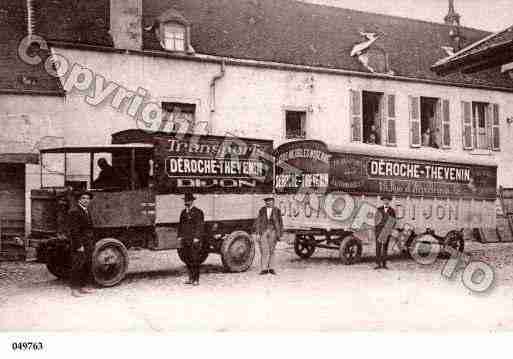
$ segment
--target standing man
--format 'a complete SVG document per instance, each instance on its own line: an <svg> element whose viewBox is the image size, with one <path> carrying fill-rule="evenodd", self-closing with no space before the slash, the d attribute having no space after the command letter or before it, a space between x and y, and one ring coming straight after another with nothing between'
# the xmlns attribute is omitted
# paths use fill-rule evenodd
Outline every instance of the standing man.
<svg viewBox="0 0 513 359"><path fill-rule="evenodd" d="M376 254L376 261L377 265L374 269L389 269L386 265L388 247L391 233L396 221L396 214L394 210L390 205L392 198L388 195L384 195L382 198L383 205L379 207L376 213L375 224Z"/></svg>
<svg viewBox="0 0 513 359"><path fill-rule="evenodd" d="M279 241L283 233L283 227L281 211L276 207L274 205L274 197L268 197L264 199L265 205L260 210L254 225L255 231L258 238L261 256L261 270L260 275L267 274L277 275L274 269L274 253L277 241Z"/></svg>
<svg viewBox="0 0 513 359"><path fill-rule="evenodd" d="M68 214L68 232L71 242L71 268L70 283L72 295L79 298L82 294L86 294L94 292L92 289L85 288L89 278L90 268L90 260L92 253L94 241L93 225L89 210L89 205L93 196L89 191L79 192L76 197L77 201L77 205L72 208Z"/></svg>
<svg viewBox="0 0 513 359"><path fill-rule="evenodd" d="M181 243L185 253L187 270L189 277L185 284L199 285L200 269L200 261L203 248L204 215L203 211L195 207L193 203L195 199L192 193L186 193L184 199L185 209L181 212L178 230L178 237Z"/></svg>

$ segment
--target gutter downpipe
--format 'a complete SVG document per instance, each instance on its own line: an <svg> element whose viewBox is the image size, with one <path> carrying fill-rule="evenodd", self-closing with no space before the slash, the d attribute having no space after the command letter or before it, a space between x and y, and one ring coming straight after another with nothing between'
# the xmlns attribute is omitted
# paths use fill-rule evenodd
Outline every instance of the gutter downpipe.
<svg viewBox="0 0 513 359"><path fill-rule="evenodd" d="M211 81L210 86L211 93L210 97L210 101L211 127L211 134L213 131L213 120L212 118L216 110L216 83L225 76L226 71L225 67L226 65L224 60L221 61L220 73L214 76Z"/></svg>
<svg viewBox="0 0 513 359"><path fill-rule="evenodd" d="M33 1L31 0L26 0L27 12L27 34L28 36L32 36L33 35L34 25L34 16Z"/></svg>
<svg viewBox="0 0 513 359"><path fill-rule="evenodd" d="M215 87L218 80L222 79L225 75L226 70L225 69L225 60L222 60L221 65L220 73L214 76L210 84L211 92L210 110L211 112L215 112L216 106L216 87Z"/></svg>

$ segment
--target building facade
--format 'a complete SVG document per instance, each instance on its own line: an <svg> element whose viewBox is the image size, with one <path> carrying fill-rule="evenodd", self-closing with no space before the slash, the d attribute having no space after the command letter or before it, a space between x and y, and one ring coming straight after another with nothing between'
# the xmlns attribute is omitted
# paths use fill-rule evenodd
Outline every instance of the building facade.
<svg viewBox="0 0 513 359"><path fill-rule="evenodd" d="M179 131L271 139L278 145L294 139L319 139L332 146L347 145L364 151L403 155L416 159L447 159L469 163L486 163L498 165L498 185L513 187L513 166L510 159L513 152L513 127L506 119L513 115L513 81L495 68L473 75L454 74L444 77L432 72L430 66L460 45L454 39L454 29L466 41L475 41L488 35L482 31L460 27L458 23L438 24L285 0L281 1L260 0L222 1L96 0L80 10L75 2L48 1L26 2L36 18L34 29L51 51L54 65L45 67L45 56L33 67L42 71L51 68L65 97L50 100L32 96L28 102L22 93L0 97L3 113L22 114L23 110L48 119L47 124L32 122L29 126L35 137L60 138L65 145L100 145L110 143L112 133L128 129ZM38 180L33 178L26 189L39 187ZM76 178L87 177L80 173L84 169L76 168Z"/></svg>

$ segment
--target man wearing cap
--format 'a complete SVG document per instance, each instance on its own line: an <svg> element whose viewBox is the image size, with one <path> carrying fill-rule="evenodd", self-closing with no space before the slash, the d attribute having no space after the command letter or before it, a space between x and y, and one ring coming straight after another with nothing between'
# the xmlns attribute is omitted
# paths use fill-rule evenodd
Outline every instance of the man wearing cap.
<svg viewBox="0 0 513 359"><path fill-rule="evenodd" d="M390 205L392 198L388 194L381 197L383 205L378 208L376 213L375 222L376 256L376 261L377 265L374 269L389 269L386 265L387 253L391 231L395 224L396 218L396 214L394 210Z"/></svg>
<svg viewBox="0 0 513 359"><path fill-rule="evenodd" d="M71 262L70 285L73 297L79 297L83 294L93 293L93 290L86 288L90 270L90 260L93 248L94 237L92 220L89 210L89 205L93 196L91 192L83 191L76 194L77 204L68 213L68 232L71 243Z"/></svg>
<svg viewBox="0 0 513 359"><path fill-rule="evenodd" d="M178 237L181 242L185 255L187 268L189 277L185 284L199 285L200 269L200 260L203 247L202 238L203 240L204 220L204 215L203 211L194 206L193 201L194 203L195 198L192 193L185 193L184 202L185 207L180 214L180 219L178 229Z"/></svg>
<svg viewBox="0 0 513 359"><path fill-rule="evenodd" d="M283 233L283 227L281 211L276 207L274 205L274 197L268 197L264 199L265 205L260 210L254 224L255 231L258 238L261 256L261 275L266 274L271 274L276 275L274 268L274 253L277 241L279 241Z"/></svg>

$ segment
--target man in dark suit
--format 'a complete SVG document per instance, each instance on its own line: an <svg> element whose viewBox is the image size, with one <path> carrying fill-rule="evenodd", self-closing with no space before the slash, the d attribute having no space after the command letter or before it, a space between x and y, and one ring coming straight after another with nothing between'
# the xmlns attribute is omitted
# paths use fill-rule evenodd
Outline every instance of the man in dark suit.
<svg viewBox="0 0 513 359"><path fill-rule="evenodd" d="M90 260L92 253L94 242L93 226L90 213L88 208L93 196L90 192L84 191L76 195L77 203L68 213L68 234L71 241L71 263L70 284L73 296L79 297L83 294L93 293L93 290L86 287L90 271Z"/></svg>
<svg viewBox="0 0 513 359"><path fill-rule="evenodd" d="M185 253L186 262L189 278L185 283L186 284L199 285L200 269L200 263L203 246L204 216L204 212L193 205L195 198L192 193L186 193L184 199L185 209L181 211L178 229L178 237L181 243Z"/></svg>
<svg viewBox="0 0 513 359"><path fill-rule="evenodd" d="M376 213L375 224L376 254L376 261L377 265L374 269L388 269L386 264L388 247L391 233L396 221L396 214L394 210L390 205L392 198L388 195L382 196L383 205L378 208Z"/></svg>
<svg viewBox="0 0 513 359"><path fill-rule="evenodd" d="M276 207L274 205L274 197L268 197L264 199L265 205L260 210L254 224L255 231L258 238L261 256L261 270L260 275L267 274L277 275L274 269L274 254L277 241L279 241L283 234L283 227L281 211Z"/></svg>

